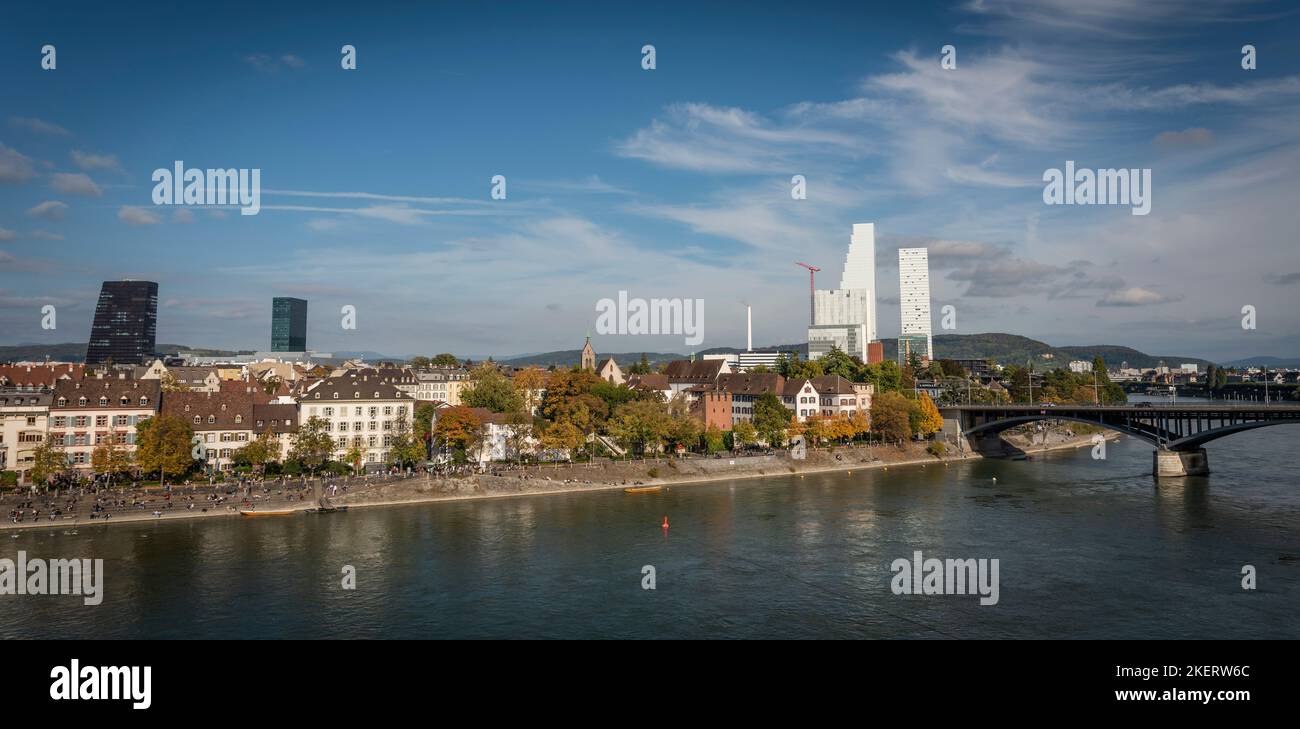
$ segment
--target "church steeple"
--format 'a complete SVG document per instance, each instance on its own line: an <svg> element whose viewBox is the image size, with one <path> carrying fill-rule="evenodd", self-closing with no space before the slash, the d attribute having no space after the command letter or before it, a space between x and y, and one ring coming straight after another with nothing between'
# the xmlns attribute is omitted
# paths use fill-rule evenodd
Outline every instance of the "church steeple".
<svg viewBox="0 0 1300 729"><path fill-rule="evenodd" d="M590 337L588 332L581 354L580 361L580 368L586 370L595 371L596 367L596 354L590 342Z"/></svg>

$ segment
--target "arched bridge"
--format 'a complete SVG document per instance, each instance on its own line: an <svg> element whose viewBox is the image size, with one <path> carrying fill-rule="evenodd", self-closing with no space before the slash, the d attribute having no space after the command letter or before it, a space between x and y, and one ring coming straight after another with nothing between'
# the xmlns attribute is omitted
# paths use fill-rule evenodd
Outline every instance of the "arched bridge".
<svg viewBox="0 0 1300 729"><path fill-rule="evenodd" d="M1170 405L1130 404L1119 406L975 405L940 408L946 422L956 424L962 436L975 439L984 436L993 436L1012 427L1039 420L1067 420L1087 423L1122 432L1144 440L1156 447L1155 475L1194 475L1208 472L1207 458L1203 447L1206 442L1235 433L1278 424L1300 424L1300 406L1282 405L1218 405L1212 404Z"/></svg>

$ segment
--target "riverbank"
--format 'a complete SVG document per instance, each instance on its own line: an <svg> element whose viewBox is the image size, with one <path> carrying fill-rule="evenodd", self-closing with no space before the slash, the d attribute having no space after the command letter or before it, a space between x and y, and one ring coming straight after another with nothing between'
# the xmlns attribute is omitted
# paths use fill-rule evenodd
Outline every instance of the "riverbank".
<svg viewBox="0 0 1300 729"><path fill-rule="evenodd" d="M843 446L811 450L800 460L783 451L762 455L713 458L707 457L669 458L590 464L494 469L486 473L450 478L433 478L423 475L389 482L356 485L330 498L335 505L357 508L618 490L636 486L677 487L728 480L743 480L857 470L941 466L983 457L969 451L936 456L926 452L927 443L908 443L901 446ZM217 508L157 510L116 514L108 520L65 517L55 520L0 523L0 532L30 529L77 530L143 522L211 518L246 518L229 505ZM1092 433L1069 437L1045 439L1042 444L1020 443L1014 435L1007 441L1016 448L1031 455L1091 446ZM315 507L314 499L260 503L258 509L304 511ZM1120 437L1118 433L1105 432L1108 441Z"/></svg>

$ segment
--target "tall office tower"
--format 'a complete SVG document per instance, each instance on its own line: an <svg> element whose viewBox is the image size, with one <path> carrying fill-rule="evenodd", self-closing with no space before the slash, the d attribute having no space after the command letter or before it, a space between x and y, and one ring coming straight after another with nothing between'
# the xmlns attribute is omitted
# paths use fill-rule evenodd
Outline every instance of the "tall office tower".
<svg viewBox="0 0 1300 729"><path fill-rule="evenodd" d="M875 340L878 333L876 315L877 289L876 281L874 223L854 224L844 270L839 289L844 290L867 290L870 302L869 318L861 322L867 324L867 335L870 340Z"/></svg>
<svg viewBox="0 0 1300 729"><path fill-rule="evenodd" d="M813 295L813 321L808 331L809 359L817 359L835 347L864 361L868 360L868 344L876 338L876 304L874 224L855 224L839 289L815 291Z"/></svg>
<svg viewBox="0 0 1300 729"><path fill-rule="evenodd" d="M113 363L140 364L155 355L156 337L158 283L154 282L125 280L103 282L94 317L86 357L86 364L103 364L111 359Z"/></svg>
<svg viewBox="0 0 1300 729"><path fill-rule="evenodd" d="M306 352L307 300L289 297L274 297L273 302L272 339L271 352Z"/></svg>
<svg viewBox="0 0 1300 729"><path fill-rule="evenodd" d="M899 260L901 329L899 358L904 358L904 350L915 352L925 359L933 359L928 261L928 248L900 248L898 252Z"/></svg>

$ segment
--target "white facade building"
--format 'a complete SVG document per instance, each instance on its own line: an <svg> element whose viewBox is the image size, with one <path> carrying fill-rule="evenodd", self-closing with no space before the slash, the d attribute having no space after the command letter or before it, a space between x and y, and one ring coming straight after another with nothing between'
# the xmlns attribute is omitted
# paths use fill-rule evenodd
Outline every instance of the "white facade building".
<svg viewBox="0 0 1300 729"><path fill-rule="evenodd" d="M929 359L933 358L933 343L931 325L930 292L928 262L928 248L900 248L898 252L899 261L901 329L901 338L910 338L919 345L920 338L924 337L925 352L919 354L924 358Z"/></svg>
<svg viewBox="0 0 1300 729"><path fill-rule="evenodd" d="M1068 363L1068 367L1071 372L1080 374L1085 373L1090 373L1093 368L1093 362L1082 360L1074 360Z"/></svg>
<svg viewBox="0 0 1300 729"><path fill-rule="evenodd" d="M839 289L816 290L813 295L813 322L808 331L809 359L818 359L834 345L865 362L868 358L867 344L877 338L874 223L855 224Z"/></svg>

